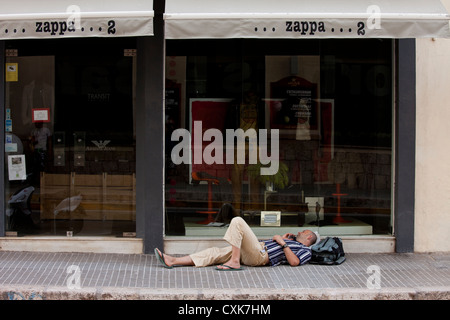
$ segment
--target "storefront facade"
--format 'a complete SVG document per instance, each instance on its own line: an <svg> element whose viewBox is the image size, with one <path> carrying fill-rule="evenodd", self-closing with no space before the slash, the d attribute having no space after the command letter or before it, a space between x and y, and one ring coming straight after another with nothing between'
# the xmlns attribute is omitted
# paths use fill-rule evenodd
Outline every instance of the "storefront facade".
<svg viewBox="0 0 450 320"><path fill-rule="evenodd" d="M394 6L383 0L374 6L365 1L350 1L344 11L329 1L315 5L286 1L276 8L266 3L231 3L168 0L164 1L136 1L128 6L115 4L109 9L85 3L60 5L52 14L42 12L30 20L13 10L3 15L0 46L4 67L0 100L4 111L4 162L3 193L4 218L0 223L0 234L7 248L14 240L38 244L43 238L67 243L84 240L88 247L103 241L104 251L150 253L154 247L164 247L168 252L182 253L213 244L219 245L230 218L236 215L244 217L261 238L302 229L310 229L324 235L342 236L350 251L412 252L415 243L416 65L416 38L449 37L448 16L439 1L396 2Z"/></svg>

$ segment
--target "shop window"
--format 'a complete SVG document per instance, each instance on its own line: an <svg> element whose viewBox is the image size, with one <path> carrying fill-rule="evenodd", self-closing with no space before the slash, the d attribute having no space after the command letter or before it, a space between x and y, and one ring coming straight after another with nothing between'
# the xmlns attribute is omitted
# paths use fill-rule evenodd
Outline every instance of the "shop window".
<svg viewBox="0 0 450 320"><path fill-rule="evenodd" d="M11 73L6 80L5 177L6 231L19 235L84 236L113 236L134 235L136 228L135 188L136 172L134 93L135 56L124 55L124 49L135 48L134 39L70 39L70 51L65 40L38 40L40 45L33 41L7 41L7 48L16 53L6 57L6 64L11 67Z"/></svg>
<svg viewBox="0 0 450 320"><path fill-rule="evenodd" d="M358 235L389 234L391 230L392 133L393 91L392 40L239 40L167 40L166 75L166 159L165 163L166 187L166 235L207 236L222 236L231 216L238 215L244 217L261 237L276 233L283 234L296 228L311 229L323 235Z"/></svg>

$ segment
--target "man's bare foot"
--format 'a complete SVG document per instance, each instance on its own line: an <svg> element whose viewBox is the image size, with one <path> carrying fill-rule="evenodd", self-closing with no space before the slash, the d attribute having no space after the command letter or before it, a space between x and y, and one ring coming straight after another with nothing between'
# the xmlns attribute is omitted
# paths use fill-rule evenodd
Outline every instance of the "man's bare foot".
<svg viewBox="0 0 450 320"><path fill-rule="evenodd" d="M161 263L167 268L172 268L174 263L174 258L166 254L163 254L159 249L155 248L155 254Z"/></svg>
<svg viewBox="0 0 450 320"><path fill-rule="evenodd" d="M175 257L162 253L159 249L155 248L154 252L158 260L162 263L164 267L170 269L176 266L191 266L195 265L193 261L189 255L180 257Z"/></svg>
<svg viewBox="0 0 450 320"><path fill-rule="evenodd" d="M216 269L221 270L239 270L241 269L240 262L233 261L229 260L229 261L223 264L216 267Z"/></svg>

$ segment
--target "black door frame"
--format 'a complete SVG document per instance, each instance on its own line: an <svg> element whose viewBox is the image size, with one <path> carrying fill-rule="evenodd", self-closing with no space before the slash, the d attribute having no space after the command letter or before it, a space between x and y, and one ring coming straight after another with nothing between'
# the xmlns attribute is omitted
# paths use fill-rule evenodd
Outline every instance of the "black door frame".
<svg viewBox="0 0 450 320"><path fill-rule="evenodd" d="M165 5L165 0L154 0L154 36L137 38L137 77L136 100L136 151L136 227L137 237L143 238L143 253L152 253L155 247L162 248L164 243L164 136L165 62L165 47L163 14Z"/></svg>

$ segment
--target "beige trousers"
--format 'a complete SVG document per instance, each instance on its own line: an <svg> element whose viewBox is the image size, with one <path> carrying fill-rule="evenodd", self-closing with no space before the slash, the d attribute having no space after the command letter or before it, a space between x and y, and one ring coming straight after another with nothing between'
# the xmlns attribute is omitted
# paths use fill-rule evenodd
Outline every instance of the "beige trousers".
<svg viewBox="0 0 450 320"><path fill-rule="evenodd" d="M232 250L232 245L240 249L240 259L242 264L250 266L261 266L266 264L267 258L267 253L264 249L264 244L258 240L256 236L242 217L236 217L232 219L224 238L231 246L222 248L214 247L190 255L196 267L201 267L225 263L231 258Z"/></svg>

